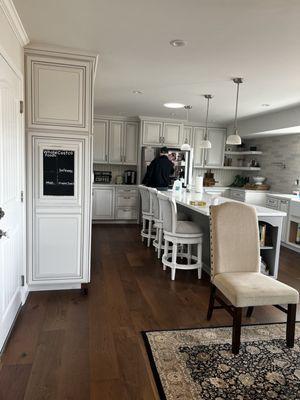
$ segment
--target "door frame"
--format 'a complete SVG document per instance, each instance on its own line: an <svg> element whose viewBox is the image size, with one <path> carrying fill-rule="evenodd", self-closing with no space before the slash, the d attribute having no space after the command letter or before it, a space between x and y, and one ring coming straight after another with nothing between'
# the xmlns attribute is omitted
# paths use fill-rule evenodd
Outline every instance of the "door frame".
<svg viewBox="0 0 300 400"><path fill-rule="evenodd" d="M21 163L23 167L21 171L20 170L21 175L20 177L23 194L22 211L22 222L21 220L22 228L22 256L23 262L22 268L20 268L21 275L25 276L24 277L24 286L21 287L21 304L24 305L26 301L29 292L27 282L27 234L26 211L27 207L26 200L26 162L25 151L26 147L25 138L25 108L24 99L25 95L24 90L24 72L20 71L11 58L0 43L0 55L14 72L20 80L20 101L23 101L23 113L20 114L20 127L22 134L21 146L21 150L22 158Z"/></svg>

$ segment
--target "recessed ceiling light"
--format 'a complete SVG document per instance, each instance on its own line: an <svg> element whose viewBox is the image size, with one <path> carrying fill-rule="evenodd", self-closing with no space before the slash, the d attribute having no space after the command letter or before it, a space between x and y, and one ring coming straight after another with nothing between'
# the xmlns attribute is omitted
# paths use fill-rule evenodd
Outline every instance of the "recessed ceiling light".
<svg viewBox="0 0 300 400"><path fill-rule="evenodd" d="M187 41L179 39L174 39L176 40L172 40L169 42L171 46L176 47L183 47L187 45Z"/></svg>
<svg viewBox="0 0 300 400"><path fill-rule="evenodd" d="M265 103L260 106L264 107L269 107L271 105L269 104Z"/></svg>
<svg viewBox="0 0 300 400"><path fill-rule="evenodd" d="M178 109L180 108L184 108L185 105L181 103L174 103L170 102L172 103L165 103L164 106L168 108Z"/></svg>
<svg viewBox="0 0 300 400"><path fill-rule="evenodd" d="M144 93L140 90L133 90L132 93L135 94L142 94Z"/></svg>

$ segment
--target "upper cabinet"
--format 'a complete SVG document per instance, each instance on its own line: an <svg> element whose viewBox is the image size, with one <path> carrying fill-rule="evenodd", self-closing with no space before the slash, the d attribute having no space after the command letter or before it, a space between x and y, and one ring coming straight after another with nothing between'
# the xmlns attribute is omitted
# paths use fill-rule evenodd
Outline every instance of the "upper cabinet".
<svg viewBox="0 0 300 400"><path fill-rule="evenodd" d="M123 162L123 122L119 121L110 121L109 140L109 163L113 163L118 164Z"/></svg>
<svg viewBox="0 0 300 400"><path fill-rule="evenodd" d="M105 120L98 120L94 122L94 130L93 153L93 159L95 163L107 163L108 161L108 137L109 121Z"/></svg>
<svg viewBox="0 0 300 400"><path fill-rule="evenodd" d="M145 145L158 145L162 144L162 138L163 124L162 122L144 121L143 120L142 129L142 144Z"/></svg>
<svg viewBox="0 0 300 400"><path fill-rule="evenodd" d="M169 122L163 124L163 133L162 142L164 145L178 147L180 144L180 137L182 128L182 124L178 123L169 123Z"/></svg>
<svg viewBox="0 0 300 400"><path fill-rule="evenodd" d="M194 150L194 167L203 167L204 163L204 151L200 146L200 142L204 137L205 129L202 127L193 127L193 141L192 145Z"/></svg>
<svg viewBox="0 0 300 400"><path fill-rule="evenodd" d="M142 126L142 145L149 146L147 145L159 146L163 146L163 145L167 146L178 147L180 144L182 127L181 123L164 122L148 121L143 121Z"/></svg>
<svg viewBox="0 0 300 400"><path fill-rule="evenodd" d="M138 138L138 130L139 126L137 123L131 122L125 122L124 140L123 143L123 162L128 165L135 165L137 164L137 160Z"/></svg>
<svg viewBox="0 0 300 400"><path fill-rule="evenodd" d="M82 56L72 59L68 57L68 52L63 54L55 51L51 51L51 57L47 56L30 48L26 52L26 62L27 78L26 82L27 104L27 127L30 129L64 130L84 132L89 133L92 108L91 100L92 94L94 59L87 56Z"/></svg>
<svg viewBox="0 0 300 400"><path fill-rule="evenodd" d="M113 121L96 119L94 123L93 159L94 163L109 164L137 165L138 143L139 124L136 122Z"/></svg>
<svg viewBox="0 0 300 400"><path fill-rule="evenodd" d="M210 167L219 166L223 166L226 135L226 129L212 128L208 128L208 138L212 145L211 149L205 150L205 162L204 160L205 165Z"/></svg>

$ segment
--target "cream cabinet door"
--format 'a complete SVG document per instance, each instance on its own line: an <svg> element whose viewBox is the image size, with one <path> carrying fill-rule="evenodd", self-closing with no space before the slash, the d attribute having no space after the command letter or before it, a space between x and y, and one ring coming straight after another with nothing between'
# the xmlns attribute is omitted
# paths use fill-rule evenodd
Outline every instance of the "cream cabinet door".
<svg viewBox="0 0 300 400"><path fill-rule="evenodd" d="M194 127L193 130L193 138L194 158L194 167L202 167L204 162L203 151L199 146L201 140L203 139L205 131L204 128L200 127Z"/></svg>
<svg viewBox="0 0 300 400"><path fill-rule="evenodd" d="M136 165L137 163L137 159L138 137L138 124L136 123L126 122L125 124L124 137L123 159L123 163L129 165Z"/></svg>
<svg viewBox="0 0 300 400"><path fill-rule="evenodd" d="M26 59L28 75L26 80L27 90L27 101L28 123L28 128L40 128L60 130L68 130L86 132L90 130L89 122L90 114L90 89L91 85L90 78L90 62L78 61L61 58L54 58L50 61L49 57L44 58L39 55L27 55Z"/></svg>
<svg viewBox="0 0 300 400"><path fill-rule="evenodd" d="M115 192L114 187L105 187L101 188L93 188L93 220L110 219L114 219L114 194Z"/></svg>
<svg viewBox="0 0 300 400"><path fill-rule="evenodd" d="M94 123L93 146L93 159L94 163L108 163L108 121L102 120L104 121L95 121Z"/></svg>
<svg viewBox="0 0 300 400"><path fill-rule="evenodd" d="M145 145L158 145L162 144L162 133L163 123L159 122L148 121L144 121L143 123L143 127L142 144Z"/></svg>
<svg viewBox="0 0 300 400"><path fill-rule="evenodd" d="M123 161L124 156L123 155L123 122L117 121L110 121L109 142L109 163L116 164L121 164Z"/></svg>
<svg viewBox="0 0 300 400"><path fill-rule="evenodd" d="M187 144L192 145L192 130L193 130L192 126L184 126L181 132L180 139L180 146L185 143L189 143Z"/></svg>
<svg viewBox="0 0 300 400"><path fill-rule="evenodd" d="M205 164L212 167L217 166L223 166L224 160L225 140L226 134L226 130L222 129L213 128L209 128L208 131L208 138L212 145L211 149L209 149L205 150Z"/></svg>
<svg viewBox="0 0 300 400"><path fill-rule="evenodd" d="M173 123L164 123L163 130L163 143L164 145L178 147L180 143L181 128L182 126L181 124Z"/></svg>

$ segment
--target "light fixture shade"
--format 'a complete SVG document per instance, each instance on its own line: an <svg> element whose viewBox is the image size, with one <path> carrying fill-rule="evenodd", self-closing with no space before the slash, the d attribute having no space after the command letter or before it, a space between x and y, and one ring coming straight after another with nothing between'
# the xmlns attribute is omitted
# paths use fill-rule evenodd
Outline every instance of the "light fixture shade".
<svg viewBox="0 0 300 400"><path fill-rule="evenodd" d="M206 149L211 149L212 146L210 141L206 139L202 139L199 144L199 148Z"/></svg>
<svg viewBox="0 0 300 400"><path fill-rule="evenodd" d="M184 151L190 151L191 150L191 146L187 143L183 143L181 147L181 150Z"/></svg>
<svg viewBox="0 0 300 400"><path fill-rule="evenodd" d="M241 137L236 133L231 135L230 134L227 138L226 143L228 145L241 145L242 141L241 142Z"/></svg>

